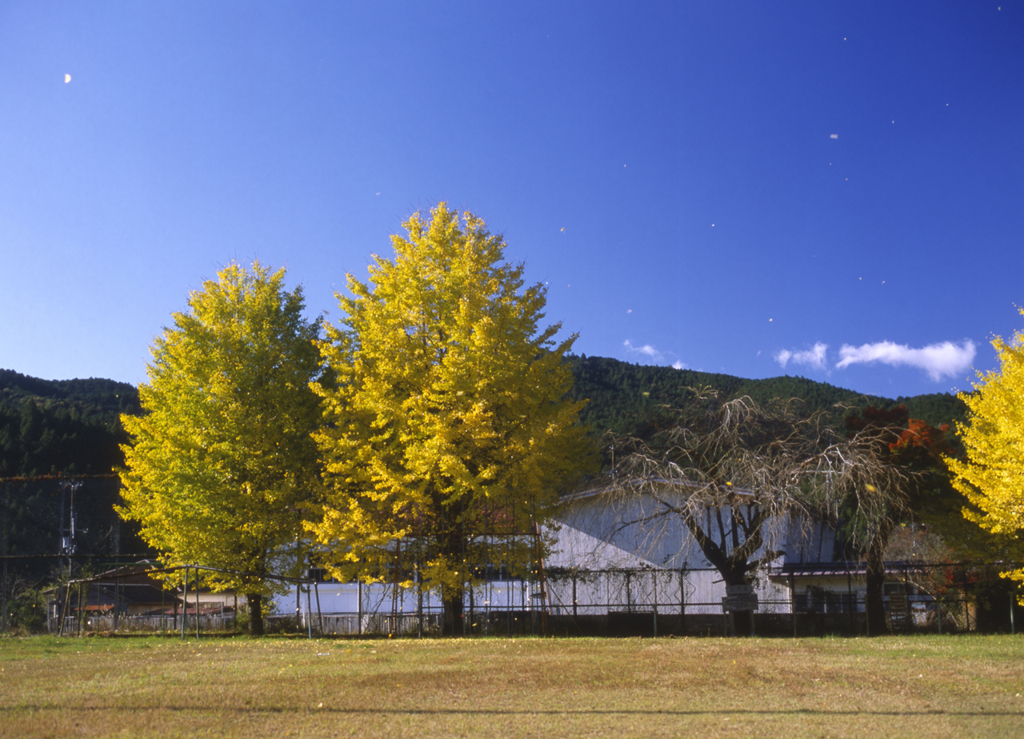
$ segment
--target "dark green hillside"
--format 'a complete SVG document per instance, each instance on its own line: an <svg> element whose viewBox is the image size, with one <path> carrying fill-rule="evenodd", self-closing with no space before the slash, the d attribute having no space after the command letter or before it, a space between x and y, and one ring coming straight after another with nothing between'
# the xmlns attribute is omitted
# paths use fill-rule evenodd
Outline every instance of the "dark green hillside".
<svg viewBox="0 0 1024 739"><path fill-rule="evenodd" d="M967 409L964 403L954 395L947 393L935 393L908 397L901 397L896 399L895 404L906 404L910 418L922 419L929 424L938 427L945 423L949 423L951 434L955 431L955 422L967 422Z"/></svg>
<svg viewBox="0 0 1024 739"><path fill-rule="evenodd" d="M919 418L934 426L966 418L963 403L953 395L944 393L894 399L860 394L853 391L800 377L784 376L758 380L748 380L728 375L632 364L612 359L584 356L567 358L575 378L574 397L589 400L581 418L595 436L608 430L629 434L643 433L652 424L657 425L665 407L677 407L684 403L691 388L713 388L727 398L749 396L760 404L775 398L801 398L810 412L835 409L837 424L844 414L837 406L862 407L869 405L885 408L905 403L912 418Z"/></svg>
<svg viewBox="0 0 1024 739"><path fill-rule="evenodd" d="M95 479L94 475L108 475L123 462L119 446L126 438L120 423L121 412L139 412L138 391L133 386L104 379L47 381L0 369L0 478L9 478L2 491L8 526L7 550L9 554L55 553L59 546L62 493L66 491L59 476L78 479L82 485L76 496L76 515L79 521L79 551L95 554L143 550L130 528L121 524L112 510L120 495L117 478ZM751 381L728 375L631 364L612 359L584 356L567 358L575 377L574 396L589 399L582 418L596 437L608 429L621 433L646 434L671 419L665 408L679 407L693 388L710 387L730 398L747 395L762 403L776 397L804 399L809 411L829 409L839 403L860 408L869 405L887 407L905 402L910 415L936 426L964 417L963 403L950 394L935 394L893 399L863 396L851 391L799 377L780 377ZM26 568L52 565L52 561L25 563ZM52 475L52 479L10 480ZM843 410L836 410L836 421L841 422Z"/></svg>
<svg viewBox="0 0 1024 739"><path fill-rule="evenodd" d="M893 399L866 395L802 377L784 376L753 381L723 374L632 364L613 359L583 356L566 358L575 376L574 397L589 399L582 418L596 436L609 429L619 433L641 433L669 409L683 404L691 388L711 387L729 399L746 395L761 403L776 398L801 398L810 412L833 409L838 404L859 408L869 405L885 408L904 403L911 418L919 418L934 426L966 419L963 403L950 393L939 393ZM103 379L51 381L37 379L8 370L0 370L0 477L58 474L107 474L122 461L118 446L125 438L118 419L122 412L139 412L138 390L131 385ZM843 411L835 410L838 424Z"/></svg>
<svg viewBox="0 0 1024 739"><path fill-rule="evenodd" d="M0 370L0 478L7 478L0 487L0 515L3 519L2 554L13 557L5 565L11 583L38 583L54 577L61 562L54 555L61 553L61 536L70 533L70 516L74 511L75 527L74 549L79 554L107 558L120 553L137 553L145 551L135 526L122 524L113 507L120 502L120 482L112 473L124 461L118 445L127 440L119 419L122 412L139 412L140 405L135 386L103 379L48 381L30 377L8 370Z"/></svg>
<svg viewBox="0 0 1024 739"><path fill-rule="evenodd" d="M107 474L122 461L119 444L126 440L119 419L121 412L139 412L138 390L129 384L101 379L50 381L29 377L10 370L0 370L0 477L22 477L53 474Z"/></svg>

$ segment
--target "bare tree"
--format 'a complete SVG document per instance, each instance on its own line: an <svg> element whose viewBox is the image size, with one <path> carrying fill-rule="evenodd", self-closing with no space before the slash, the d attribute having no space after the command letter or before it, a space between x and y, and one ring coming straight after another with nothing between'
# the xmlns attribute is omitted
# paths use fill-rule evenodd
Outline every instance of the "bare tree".
<svg viewBox="0 0 1024 739"><path fill-rule="evenodd" d="M885 578L884 553L893 528L910 513L908 489L915 474L891 463L887 452L891 429L885 427L867 426L844 439L829 445L811 462L818 469L819 481L817 486L824 494L825 505L819 508L819 514L835 526L840 527L847 543L864 557L866 571L866 614L869 634L879 634L886 630L883 588Z"/></svg>
<svg viewBox="0 0 1024 739"><path fill-rule="evenodd" d="M712 391L695 391L694 399L676 412L674 424L646 439L614 438L611 443L618 461L601 490L624 515L617 520L617 527L641 527L650 541L655 543L681 522L727 585L749 584L756 570L779 557L782 535L805 532L815 518L837 523L841 516L857 515L859 524L846 530L859 544L869 548L874 539L885 540L893 524L893 514L904 502L903 475L880 455L877 432L870 428L848 438L838 433L825 413L806 414L799 400L773 401L763 406L746 397L725 401ZM734 613L736 633L749 633L752 611Z"/></svg>

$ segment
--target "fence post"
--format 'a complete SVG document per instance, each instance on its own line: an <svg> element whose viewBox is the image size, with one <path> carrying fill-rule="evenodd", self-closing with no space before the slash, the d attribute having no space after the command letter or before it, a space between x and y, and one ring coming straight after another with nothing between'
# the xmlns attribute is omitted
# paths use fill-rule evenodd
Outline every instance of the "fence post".
<svg viewBox="0 0 1024 739"><path fill-rule="evenodd" d="M311 595L308 586L306 590L307 600L307 613L306 611L308 639L312 639L311 597Z"/></svg>
<svg viewBox="0 0 1024 739"><path fill-rule="evenodd" d="M683 633L686 634L686 602L685 591L686 571L685 566L680 568L679 576L680 588L680 627Z"/></svg>
<svg viewBox="0 0 1024 739"><path fill-rule="evenodd" d="M418 633L418 638L422 639L423 633L423 592L417 562L415 573L415 579L417 591L417 611Z"/></svg>
<svg viewBox="0 0 1024 739"><path fill-rule="evenodd" d="M856 602L854 592L852 589L852 576L850 572L848 564L847 565L848 591L847 606L849 614L849 623L850 633L856 634L856 627L855 623L856 617Z"/></svg>
<svg viewBox="0 0 1024 739"><path fill-rule="evenodd" d="M60 623L58 636L63 636L70 600L70 578L68 582L63 588L64 592L63 605L60 611Z"/></svg>
<svg viewBox="0 0 1024 739"><path fill-rule="evenodd" d="M967 631L970 631L970 619L967 594L967 572L965 567L963 572L962 585L962 598L965 620L965 627Z"/></svg>
<svg viewBox="0 0 1024 739"><path fill-rule="evenodd" d="M493 597L493 581L490 575L487 575L486 584L487 591L484 606L485 613L484 616L484 632L486 636L490 636L491 608L491 604Z"/></svg>
<svg viewBox="0 0 1024 739"><path fill-rule="evenodd" d="M183 641L185 637L187 615L187 596L188 574L188 569L186 566L184 572L185 572L183 588L183 595L182 602L183 606L182 611L181 638Z"/></svg>
<svg viewBox="0 0 1024 739"><path fill-rule="evenodd" d="M658 604L657 597L657 579L658 571L654 571L653 576L653 597L654 601L653 616L653 636L657 638L657 608Z"/></svg>
<svg viewBox="0 0 1024 739"><path fill-rule="evenodd" d="M6 633L7 629L7 589L8 567L8 522L10 502L10 493L9 488L5 483L4 487L5 495L4 528L3 526L3 565L2 580L0 580L0 588L3 591L0 597L0 632Z"/></svg>
<svg viewBox="0 0 1024 739"><path fill-rule="evenodd" d="M317 605L318 619L319 635L323 638L324 632L321 606L320 602L318 588L318 581L314 579L314 589Z"/></svg>
<svg viewBox="0 0 1024 739"><path fill-rule="evenodd" d="M574 567L572 573L572 588L573 610L573 614L574 618L578 615L577 584L577 573Z"/></svg>
<svg viewBox="0 0 1024 739"><path fill-rule="evenodd" d="M791 606L791 614L793 630L793 637L797 638L798 634L797 625L797 611L795 595L795 576L791 571L790 578Z"/></svg>

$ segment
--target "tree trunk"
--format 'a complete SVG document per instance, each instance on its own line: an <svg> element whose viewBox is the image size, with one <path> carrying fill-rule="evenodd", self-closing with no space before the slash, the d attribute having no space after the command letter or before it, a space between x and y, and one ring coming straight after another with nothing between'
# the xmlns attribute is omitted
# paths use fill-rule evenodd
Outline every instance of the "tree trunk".
<svg viewBox="0 0 1024 739"><path fill-rule="evenodd" d="M762 527L768 518L766 510L760 507L745 527L731 508L732 526L727 526L723 523L722 516L718 515L718 524L720 535L717 542L712 539L693 516L684 516L684 522L707 560L718 570L727 586L750 585L749 571L757 567L748 560L754 556L763 543ZM731 612L735 636L751 636L753 632L753 610ZM740 527L752 532L740 541Z"/></svg>
<svg viewBox="0 0 1024 739"><path fill-rule="evenodd" d="M442 633L452 637L463 636L463 597L464 593L463 588L460 587L457 592L452 592L446 588L444 593L443 604L443 622Z"/></svg>
<svg viewBox="0 0 1024 739"><path fill-rule="evenodd" d="M753 611L736 611L732 613L733 619L734 635L737 637L747 637L752 635L753 631Z"/></svg>
<svg viewBox="0 0 1024 739"><path fill-rule="evenodd" d="M747 637L752 635L753 631L753 611L749 610L732 612L733 635L737 637ZM750 584L746 574L745 568L738 575L734 570L723 574L723 580L727 586L746 585Z"/></svg>
<svg viewBox="0 0 1024 739"><path fill-rule="evenodd" d="M249 635L256 637L264 635L263 602L262 594L251 593L246 595L249 615L249 623L248 625Z"/></svg>
<svg viewBox="0 0 1024 739"><path fill-rule="evenodd" d="M466 569L466 539L461 521L464 513L464 502L461 498L450 502L439 500L438 504L444 511L443 519L446 523L446 529L440 538L440 549L449 565L457 570L460 578L458 584L451 587L445 586L442 590L443 620L442 633L452 637L461 637L463 633L463 601L467 576Z"/></svg>
<svg viewBox="0 0 1024 739"><path fill-rule="evenodd" d="M879 529L869 546L866 553L866 616L868 624L868 632L872 637L886 633L888 629L885 618L885 612L883 596L883 586L885 579L884 551L894 524L888 519L881 524Z"/></svg>

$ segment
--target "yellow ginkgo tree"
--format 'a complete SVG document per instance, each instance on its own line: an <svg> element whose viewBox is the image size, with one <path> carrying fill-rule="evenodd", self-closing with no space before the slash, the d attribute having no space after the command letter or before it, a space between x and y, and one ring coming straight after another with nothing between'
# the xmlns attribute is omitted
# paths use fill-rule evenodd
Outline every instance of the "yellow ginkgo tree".
<svg viewBox="0 0 1024 739"><path fill-rule="evenodd" d="M962 393L959 397L969 406L968 424L958 424L958 431L966 451L966 461L950 458L945 461L955 476L953 484L968 500L972 506L964 509L963 514L999 539L1010 555L1021 550L1024 533L1024 331L1016 333L1009 343L997 337L993 342L999 358L999 370L980 374L973 393ZM1024 582L1024 566L1006 573L1017 581ZM1019 598L1024 605L1024 595Z"/></svg>
<svg viewBox="0 0 1024 739"><path fill-rule="evenodd" d="M127 520L139 522L143 539L160 552L164 564L197 564L245 574L209 574L206 581L217 589L236 588L247 596L252 634L262 634L264 600L271 590L264 576L296 567L301 548L303 510L317 488L317 450L311 435L320 418L319 401L309 384L320 377L319 323L305 320L302 290L285 291L283 270L274 272L257 262L249 268L232 263L188 297L188 311L173 314L173 323L154 343L147 381L139 387L143 414L121 417L132 441L124 447L127 462L121 473L125 503L119 512Z"/></svg>
<svg viewBox="0 0 1024 739"><path fill-rule="evenodd" d="M545 551L538 527L550 517L562 491L588 463L588 447L577 419L581 404L567 399L573 378L562 358L576 337L555 342L560 325L540 327L547 293L542 285L524 286L523 266L504 262L504 238L489 233L480 219L466 212L461 218L441 202L427 218L417 212L404 224L408 237L392 236L395 258L373 257L368 284L348 276L349 296L337 296L346 315L340 327L328 327L328 340L320 345L334 381L316 386L325 401L325 422L317 436L325 472L326 500L320 519L307 527L323 547L323 562L337 577L389 581L441 592L447 631L458 630L465 590L490 565L515 574L527 571Z"/></svg>

